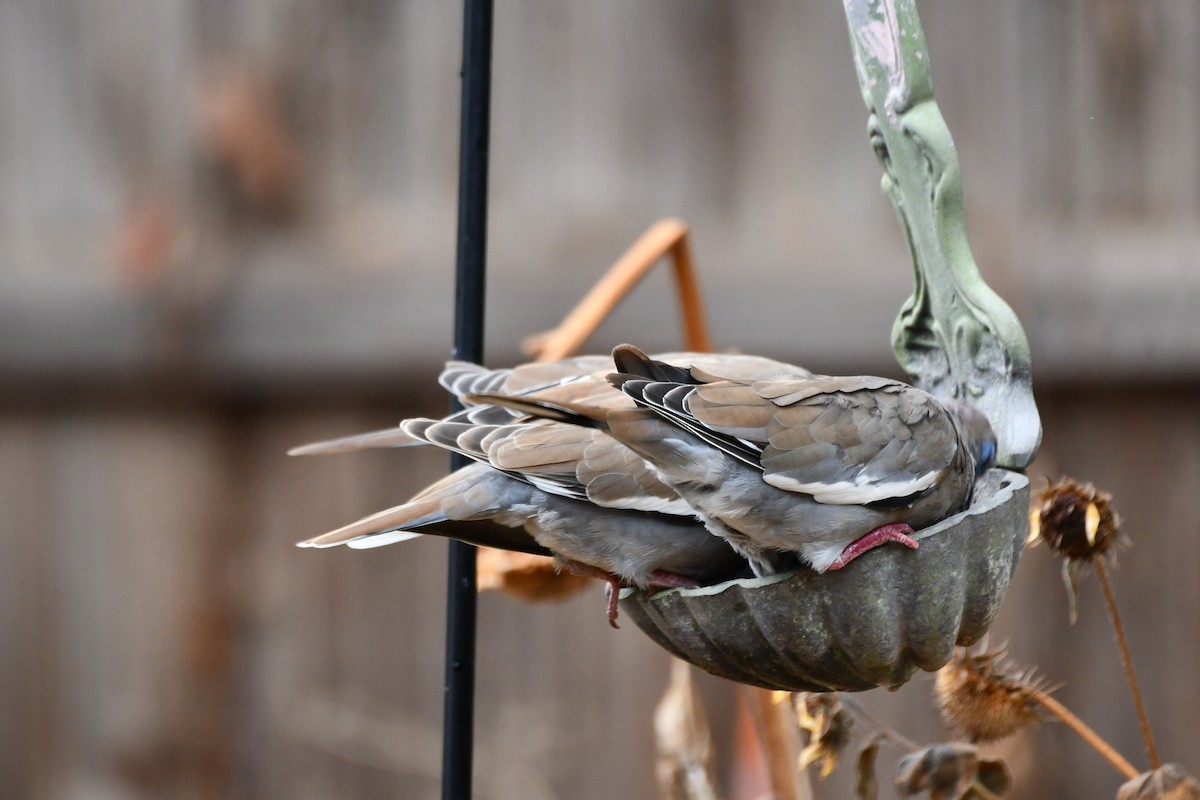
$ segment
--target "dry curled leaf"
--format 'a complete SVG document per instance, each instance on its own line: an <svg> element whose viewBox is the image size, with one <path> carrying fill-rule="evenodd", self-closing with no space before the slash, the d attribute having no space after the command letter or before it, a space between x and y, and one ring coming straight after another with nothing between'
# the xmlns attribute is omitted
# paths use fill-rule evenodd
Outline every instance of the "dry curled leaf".
<svg viewBox="0 0 1200 800"><path fill-rule="evenodd" d="M794 701L799 725L808 735L808 742L799 757L799 765L802 770L817 761L821 761L820 777L825 778L835 769L839 755L849 742L852 719L842 707L837 693L806 693L795 694Z"/></svg>
<svg viewBox="0 0 1200 800"><path fill-rule="evenodd" d="M477 559L477 578L479 591L490 591L501 590L524 601L543 601L560 600L573 595L592 584L591 579L558 570L552 559L542 556L480 547Z"/></svg>
<svg viewBox="0 0 1200 800"><path fill-rule="evenodd" d="M902 797L913 797L928 791L929 800L985 800L990 797L1003 797L1011 783L1007 768L998 760L979 759L975 746L964 743L954 742L930 746L910 754L899 761L894 784L897 791Z"/></svg>
<svg viewBox="0 0 1200 800"><path fill-rule="evenodd" d="M902 797L912 797L928 790L931 800L956 799L962 797L973 782L978 769L978 759L976 749L971 745L953 743L928 747L904 757L898 762L895 783L896 790Z"/></svg>
<svg viewBox="0 0 1200 800"><path fill-rule="evenodd" d="M998 740L1039 721L1036 695L1046 689L1031 669L1020 669L1009 660L1004 648L988 649L986 644L976 649L956 648L951 660L937 674L934 693L936 702L947 724L970 742L984 742Z"/></svg>
<svg viewBox="0 0 1200 800"><path fill-rule="evenodd" d="M1200 800L1200 782L1175 764L1167 764L1158 769L1142 774L1122 785L1117 794L1117 800Z"/></svg>
<svg viewBox="0 0 1200 800"><path fill-rule="evenodd" d="M877 800L878 784L875 772L875 761L880 745L880 738L877 736L872 738L860 752L855 765L855 786L856 796L862 800Z"/></svg>

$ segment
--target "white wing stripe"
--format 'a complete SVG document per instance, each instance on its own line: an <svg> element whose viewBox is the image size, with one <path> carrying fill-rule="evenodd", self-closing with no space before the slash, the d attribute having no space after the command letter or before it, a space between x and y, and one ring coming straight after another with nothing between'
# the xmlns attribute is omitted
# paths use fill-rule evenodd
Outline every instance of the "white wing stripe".
<svg viewBox="0 0 1200 800"><path fill-rule="evenodd" d="M831 483L804 483L785 475L766 473L763 478L767 483L780 489L811 495L816 502L839 505L861 505L907 497L924 491L935 485L942 471L926 473L911 480L861 484L849 481L842 481Z"/></svg>

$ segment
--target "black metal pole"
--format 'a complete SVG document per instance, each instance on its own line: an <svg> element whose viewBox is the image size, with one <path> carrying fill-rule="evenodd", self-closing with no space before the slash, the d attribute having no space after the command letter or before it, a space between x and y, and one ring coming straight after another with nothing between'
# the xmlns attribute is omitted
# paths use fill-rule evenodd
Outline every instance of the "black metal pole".
<svg viewBox="0 0 1200 800"><path fill-rule="evenodd" d="M454 342L454 358L479 363L483 360L487 194L493 7L492 0L465 0L462 78L459 193ZM477 593L476 586L476 549L471 545L450 541L448 565L442 784L442 800L469 800L472 786ZM465 465L467 459L457 455L451 461L452 470Z"/></svg>

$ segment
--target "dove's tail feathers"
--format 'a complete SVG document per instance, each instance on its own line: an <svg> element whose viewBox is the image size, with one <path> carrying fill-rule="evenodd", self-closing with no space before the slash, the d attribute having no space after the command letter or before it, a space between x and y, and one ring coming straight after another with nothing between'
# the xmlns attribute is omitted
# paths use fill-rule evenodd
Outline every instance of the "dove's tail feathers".
<svg viewBox="0 0 1200 800"><path fill-rule="evenodd" d="M445 477L423 490L407 503L373 514L333 531L303 542L298 546L323 548L344 544L356 549L376 547L430 534L459 540L471 544L542 555L551 555L550 551L540 545L521 527L511 527L495 520L496 513L510 509L506 521L520 526L520 514L511 508L515 501L512 492L517 492L516 498L525 497L530 489L485 466L472 464Z"/></svg>
<svg viewBox="0 0 1200 800"><path fill-rule="evenodd" d="M427 504L416 502L406 504L371 515L344 527L299 543L299 547L326 548L344 544L353 549L368 549L392 544L428 535L434 535L458 540L469 544L552 557L552 552L538 544L523 529L507 527L489 519L473 520L454 520L439 511L426 514Z"/></svg>
<svg viewBox="0 0 1200 800"><path fill-rule="evenodd" d="M602 429L606 428L607 410L563 401L554 402L537 398L492 394L471 395L464 399L468 402L500 406L524 415L582 426Z"/></svg>
<svg viewBox="0 0 1200 800"><path fill-rule="evenodd" d="M300 543L301 547L323 548L389 534L386 544L420 536L419 528L447 520L437 497L430 497L422 500L418 499L368 516L350 524Z"/></svg>
<svg viewBox="0 0 1200 800"><path fill-rule="evenodd" d="M351 452L367 449L407 447L425 444L422 440L413 437L404 431L402 427L396 427L314 442L290 449L287 455L294 456Z"/></svg>

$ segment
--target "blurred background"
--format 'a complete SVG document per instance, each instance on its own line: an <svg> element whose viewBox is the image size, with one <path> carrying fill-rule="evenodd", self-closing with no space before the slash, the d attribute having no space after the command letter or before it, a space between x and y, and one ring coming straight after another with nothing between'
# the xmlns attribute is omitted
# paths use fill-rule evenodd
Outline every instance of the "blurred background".
<svg viewBox="0 0 1200 800"><path fill-rule="evenodd" d="M368 0L21 0L0 4L0 766L0 798L433 798L440 772L444 542L424 540L371 552L297 550L292 543L402 500L447 469L441 453L408 451L287 460L288 446L444 411L435 373L450 351L461 25L459 3ZM896 374L888 331L912 284L905 243L881 192L839 2L691 0L499 0L496 15L487 363L514 363L522 337L552 326L644 228L664 215L688 219L716 343L833 372ZM971 242L986 280L1016 309L1030 337L1046 439L1034 475L1070 474L1112 491L1130 542L1113 577L1163 758L1200 771L1200 315L1200 6L1191 0L921 1L939 102L960 148ZM481 798L654 797L652 711L665 685L669 659L632 626L609 630L597 588L562 604L530 606L496 594L480 598L476 795ZM1142 768L1147 764L1095 579L1083 581L1073 627L1056 559L1039 548L1026 552L992 638L1061 687L1055 694ZM990 749L1009 760L1019 797L1112 798L1121 779L1061 725L1050 723ZM671 286L655 274L589 344L595 351L629 340L653 352L682 345ZM860 696L870 710L921 743L945 738L922 674L901 690ZM738 696L729 684L703 678L728 797L754 798L733 756ZM847 768L815 787L818 797L849 797Z"/></svg>

